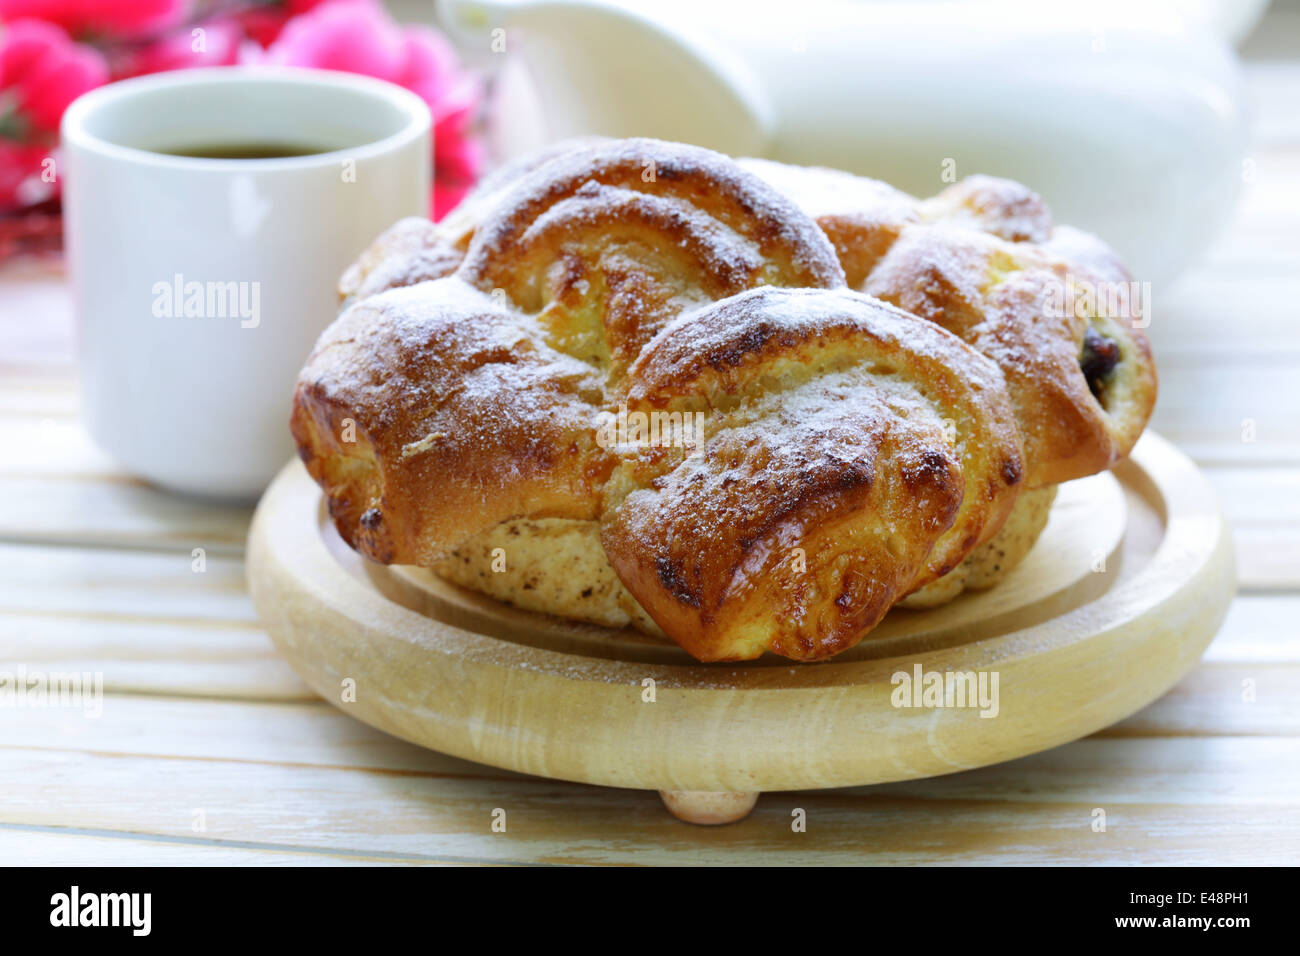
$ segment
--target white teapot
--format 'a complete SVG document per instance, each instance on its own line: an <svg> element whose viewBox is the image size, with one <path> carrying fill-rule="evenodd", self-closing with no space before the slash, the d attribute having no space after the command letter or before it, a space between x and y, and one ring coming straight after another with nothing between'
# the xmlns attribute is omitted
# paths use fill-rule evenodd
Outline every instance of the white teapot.
<svg viewBox="0 0 1300 956"><path fill-rule="evenodd" d="M726 3L709 0L443 0L442 22L463 46L501 64L493 136L504 158L571 135L651 136L696 143L736 155L757 155L792 163L827 165L879 178L919 196L932 195L954 179L978 172L1017 178L1043 194L1058 220L1095 231L1119 249L1140 278L1158 283L1175 275L1214 237L1230 213L1242 178L1247 126L1241 72L1228 45L1178 4L1036 3L867 3L844 0Z"/></svg>

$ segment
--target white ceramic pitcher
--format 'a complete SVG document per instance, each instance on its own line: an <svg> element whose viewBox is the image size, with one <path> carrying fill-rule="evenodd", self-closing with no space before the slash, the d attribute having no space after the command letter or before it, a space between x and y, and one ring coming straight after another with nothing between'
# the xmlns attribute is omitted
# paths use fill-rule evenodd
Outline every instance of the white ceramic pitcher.
<svg viewBox="0 0 1300 956"><path fill-rule="evenodd" d="M497 147L507 156L575 134L646 135L697 143L737 155L761 155L787 162L833 166L877 177L917 195L931 195L952 180L980 171L1022 180L1046 196L1058 220L1096 231L1118 248L1141 278L1160 283L1184 268L1224 224L1242 181L1246 136L1242 78L1225 40L1181 15L1178 4L1034 3L866 3L841 0L729 3L706 0L444 0L441 19L466 48L502 65L495 128Z"/></svg>

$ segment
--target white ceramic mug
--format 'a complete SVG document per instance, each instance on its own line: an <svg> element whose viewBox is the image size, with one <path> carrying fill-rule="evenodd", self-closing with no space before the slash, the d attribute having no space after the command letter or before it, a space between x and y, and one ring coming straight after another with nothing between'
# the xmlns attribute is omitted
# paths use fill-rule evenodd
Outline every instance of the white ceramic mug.
<svg viewBox="0 0 1300 956"><path fill-rule="evenodd" d="M62 123L66 247L78 322L84 418L92 437L132 472L172 490L224 498L256 496L292 452L287 423L294 380L316 337L337 313L336 279L374 236L403 216L427 214L431 171L430 113L420 97L389 83L349 74L281 68L214 68L159 74L112 84L81 97L67 109ZM327 151L281 158L217 159L169 154L240 144L293 144Z"/></svg>

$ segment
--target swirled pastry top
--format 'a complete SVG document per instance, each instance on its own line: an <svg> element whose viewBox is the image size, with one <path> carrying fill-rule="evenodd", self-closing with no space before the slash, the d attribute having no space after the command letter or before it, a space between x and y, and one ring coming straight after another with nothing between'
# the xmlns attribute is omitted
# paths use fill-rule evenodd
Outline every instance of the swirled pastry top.
<svg viewBox="0 0 1300 956"><path fill-rule="evenodd" d="M1127 455L1145 427L1154 406L1157 388L1155 367L1145 334L1144 295L1113 251L1097 238L1066 226L1054 226L1042 198L1017 182L986 176L971 176L922 202L878 182L838 171L745 159L741 164L783 191L820 224L836 248L850 286L896 304L959 335L1003 369L1024 439L1030 488L1055 484L1106 469Z"/></svg>
<svg viewBox="0 0 1300 956"><path fill-rule="evenodd" d="M916 199L881 182L832 169L793 166L745 158L737 162L795 202L825 232L843 268L848 286L896 304L952 331L999 365L1006 378L1024 440L1029 487L1044 487L1106 469L1127 455L1149 420L1158 389L1155 368L1146 336L1143 291L1106 243L1082 231L1054 224L1042 199L1019 183L987 176L970 176L926 201ZM344 281L345 295L402 285L455 271L478 227L523 177L554 162L573 161L574 145L561 143L504 167L483 183L443 225L408 219L380 239ZM578 145L588 148L603 141L587 140Z"/></svg>
<svg viewBox="0 0 1300 956"><path fill-rule="evenodd" d="M600 521L603 547L624 585L668 635L702 660L743 659L771 650L798 659L822 659L858 641L900 597L943 574L999 529L1023 482L1022 442L1000 370L960 338L899 308L847 288L839 259L823 231L788 198L719 153L648 139L585 145L534 167L477 223L455 270L444 268L459 247L444 234L409 224L391 233L347 279L351 304L321 338L298 381L291 424L301 456L324 491L342 538L374 560L429 565L474 535L510 519L558 517ZM664 418L671 436L689 413L700 426L697 442L647 441L643 434L602 440L611 417Z"/></svg>

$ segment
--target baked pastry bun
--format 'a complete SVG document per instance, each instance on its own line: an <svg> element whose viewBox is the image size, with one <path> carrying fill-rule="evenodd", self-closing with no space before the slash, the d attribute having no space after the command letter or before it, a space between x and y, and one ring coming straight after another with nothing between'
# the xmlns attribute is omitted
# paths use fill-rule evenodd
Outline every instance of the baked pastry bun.
<svg viewBox="0 0 1300 956"><path fill-rule="evenodd" d="M600 521L558 518L518 518L505 521L467 540L446 557L430 565L429 570L444 580L520 608L612 628L630 628L663 638L664 633L627 589L611 565L601 541ZM1049 520L1057 486L1021 491L1001 528L987 541L977 546L957 567L933 581L916 588L898 602L900 607L922 609L946 603L967 590L983 590L995 586L1026 557Z"/></svg>
<svg viewBox="0 0 1300 956"><path fill-rule="evenodd" d="M999 365L1007 379L1025 442L1028 488L1043 488L1107 469L1127 455L1148 422L1156 397L1158 377L1143 329L1146 323L1139 288L1114 252L1096 237L1054 222L1040 196L1014 181L980 175L969 176L929 199L918 200L882 182L840 171L747 158L736 162L780 191L818 224L833 247L849 285L921 315L959 335ZM449 274L457 268L476 230L528 174L610 141L593 138L559 143L504 166L486 179L443 224L407 219L382 236L343 279L342 293L354 297Z"/></svg>
<svg viewBox="0 0 1300 956"><path fill-rule="evenodd" d="M625 140L569 152L522 179L474 236L454 275L411 281L447 242L434 227L420 235L412 220L362 257L355 300L321 337L298 381L290 425L302 458L329 495L332 516L343 538L375 561L426 565L462 543L469 535L513 516L595 517L600 487L614 461L596 442L595 415L606 409L628 364L657 331L684 311L759 285L844 287L843 273L826 238L791 202L717 152L651 140ZM369 292L397 276L399 284Z"/></svg>
<svg viewBox="0 0 1300 956"><path fill-rule="evenodd" d="M341 276L338 291L345 303L392 288L403 287L452 274L462 261L477 228L528 173L556 158L586 147L609 142L601 137L581 137L567 140L533 152L501 165L479 181L452 211L437 224L420 217L403 218L380 235Z"/></svg>
<svg viewBox="0 0 1300 956"><path fill-rule="evenodd" d="M324 332L298 380L290 425L304 463L327 495L331 516L341 536L355 549L377 562L428 566L476 532L521 514L593 519L598 515L596 488L614 465L596 441L592 417L603 402L603 380L589 365L549 347L537 325L456 277L448 277L367 297L350 307Z"/></svg>
<svg viewBox="0 0 1300 956"><path fill-rule="evenodd" d="M791 197L822 226L838 250L849 285L902 307L955 333L999 365L1005 375L1025 443L1028 488L1040 488L1097 473L1127 456L1151 416L1157 389L1155 366L1145 335L1142 296L1118 257L1099 239L1069 227L1053 226L1048 209L1039 196L1017 182L986 176L970 176L922 202L881 183L839 171L746 159L739 163Z"/></svg>
<svg viewBox="0 0 1300 956"><path fill-rule="evenodd" d="M840 260L823 231L788 198L718 153L675 144L630 139L587 146L540 164L491 205L451 274L440 274L459 248L438 228L403 226L367 255L344 286L352 302L319 341L296 386L291 426L307 469L322 487L343 540L376 561L434 566L505 525L596 527L603 552L639 613L701 660L744 660L769 649L796 659L821 659L856 643L900 597L942 577L995 537L1017 499L1025 468L1015 414L998 367L941 327L846 287ZM601 427L620 412L701 417L702 443L604 442Z"/></svg>
<svg viewBox="0 0 1300 956"><path fill-rule="evenodd" d="M734 296L674 321L646 347L628 373L627 407L634 412L702 413L705 427L701 450L693 455L676 446L625 450L605 491L601 539L611 563L628 590L666 633L700 660L746 660L768 649L793 659L821 659L853 645L905 594L946 574L1001 527L1018 493L1023 470L1018 432L997 369L954 336L874 299L849 291L761 288Z"/></svg>
<svg viewBox="0 0 1300 956"><path fill-rule="evenodd" d="M845 285L842 270L822 231L787 200L719 154L679 144L627 139L573 151L544 164L495 207L491 218L477 229L458 274L477 288L502 294L512 306L536 316L552 345L601 369L616 382L657 331L684 312L757 286L831 288Z"/></svg>
<svg viewBox="0 0 1300 956"><path fill-rule="evenodd" d="M997 363L1003 372L1025 442L1030 488L1056 484L1105 470L1126 456L1145 427L1154 404L1157 381L1148 343L1131 319L1097 307L1103 297L1085 292L1114 286L1086 267L1068 264L1042 250L955 225L908 226L862 285L863 290L945 327Z"/></svg>

